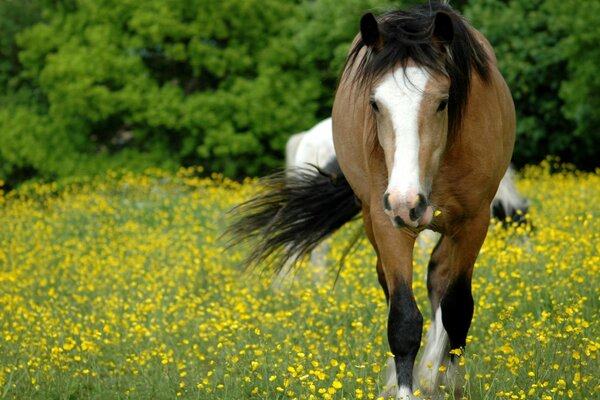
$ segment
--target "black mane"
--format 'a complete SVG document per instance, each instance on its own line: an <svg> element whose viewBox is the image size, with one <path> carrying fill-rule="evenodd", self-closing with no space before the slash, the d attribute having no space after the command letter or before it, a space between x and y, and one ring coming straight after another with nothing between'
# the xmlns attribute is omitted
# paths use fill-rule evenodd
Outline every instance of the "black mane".
<svg viewBox="0 0 600 400"><path fill-rule="evenodd" d="M409 60L425 68L431 72L444 74L450 79L451 83L448 107L449 123L449 133L452 137L460 127L471 84L471 71L474 69L484 82L489 81L489 60L483 47L474 36L467 22L448 5L436 2L417 6L407 11L391 11L377 17L377 24L382 40L380 45L367 46L361 37L351 50L346 63L346 72L355 67L355 83L366 89L387 72L398 66L406 67ZM453 40L446 46L435 37L434 32L436 14L441 12L448 16L452 24ZM363 48L367 49L365 55L356 65L359 54Z"/></svg>

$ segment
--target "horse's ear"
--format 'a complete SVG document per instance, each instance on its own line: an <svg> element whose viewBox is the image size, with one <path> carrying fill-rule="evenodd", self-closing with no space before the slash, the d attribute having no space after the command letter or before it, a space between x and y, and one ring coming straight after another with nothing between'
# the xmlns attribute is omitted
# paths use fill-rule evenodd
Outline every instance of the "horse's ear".
<svg viewBox="0 0 600 400"><path fill-rule="evenodd" d="M381 40L381 33L380 35L378 24L376 19L372 13L366 13L361 19L360 24L360 28L361 36L363 41L368 47L372 47L379 44Z"/></svg>
<svg viewBox="0 0 600 400"><path fill-rule="evenodd" d="M444 45L449 45L452 41L454 37L454 27L452 17L448 14L444 12L437 12L434 21L434 25L433 36Z"/></svg>

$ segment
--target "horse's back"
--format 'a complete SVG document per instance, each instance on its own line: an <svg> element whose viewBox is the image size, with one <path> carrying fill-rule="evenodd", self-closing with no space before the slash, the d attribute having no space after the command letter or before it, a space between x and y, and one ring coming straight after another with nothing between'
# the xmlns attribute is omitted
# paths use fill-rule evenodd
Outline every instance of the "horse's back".
<svg viewBox="0 0 600 400"><path fill-rule="evenodd" d="M286 167L306 167L313 165L320 168L324 168L335 156L332 135L332 123L331 118L327 118L319 123L309 130L305 132L293 135L288 141L286 148Z"/></svg>
<svg viewBox="0 0 600 400"><path fill-rule="evenodd" d="M469 116L465 119L457 152L462 161L464 170L472 169L475 164L477 170L470 174L476 187L489 183L489 192L487 197L491 201L502 178L509 165L515 143L516 121L516 114L511 93L497 65L496 58L492 47L482 34L475 31L488 56L489 79L486 83L473 71L473 81L465 114ZM455 164L457 157L452 157L451 163ZM471 160L464 156L465 153L471 156ZM459 170L456 165L452 168Z"/></svg>
<svg viewBox="0 0 600 400"><path fill-rule="evenodd" d="M508 152L512 155L514 144L516 129L516 114L514 104L510 90L498 67L496 56L492 46L482 33L472 28L476 36L485 50L491 67L493 72L491 85L496 89L498 100L498 108L502 123L501 127L502 135L505 143L503 143L507 148Z"/></svg>
<svg viewBox="0 0 600 400"><path fill-rule="evenodd" d="M299 145L306 133L307 132L301 132L293 135L288 138L286 145L286 149L285 153L286 157L286 167L294 166L296 162L296 156L298 151Z"/></svg>

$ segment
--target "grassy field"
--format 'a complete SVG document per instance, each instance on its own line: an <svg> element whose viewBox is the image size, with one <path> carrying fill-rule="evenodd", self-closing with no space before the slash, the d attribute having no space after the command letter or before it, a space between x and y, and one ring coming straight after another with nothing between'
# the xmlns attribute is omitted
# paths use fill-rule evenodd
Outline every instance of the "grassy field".
<svg viewBox="0 0 600 400"><path fill-rule="evenodd" d="M122 173L87 181L27 185L0 198L0 399L375 399L381 389L388 350L386 339L386 306L375 276L373 252L364 240L347 262L334 286L335 271L317 279L309 262L291 278L274 288L270 276L244 273L237 268L245 249L226 250L219 237L227 220L226 210L255 192L256 182L233 183L217 176L200 180L192 169L174 175L152 170L142 176ZM474 278L475 314L466 355L466 394L472 399L600 399L599 361L600 172L588 174L565 170L553 173L550 162L524 170L517 187L530 199L534 229L492 227L477 263ZM422 312L429 319L424 275L429 245L416 248L414 289ZM327 262L334 266L353 227L333 236Z"/></svg>

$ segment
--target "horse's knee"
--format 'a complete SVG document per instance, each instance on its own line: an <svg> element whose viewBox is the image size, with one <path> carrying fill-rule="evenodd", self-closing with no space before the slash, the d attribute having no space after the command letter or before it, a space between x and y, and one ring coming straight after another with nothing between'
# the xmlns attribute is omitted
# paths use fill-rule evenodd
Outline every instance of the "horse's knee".
<svg viewBox="0 0 600 400"><path fill-rule="evenodd" d="M397 287L392 294L389 302L390 308L388 323L388 339L391 351L394 355L398 385L400 387L412 387L412 372L415 359L420 346L423 323L423 318L419 310L412 294L412 290L404 283Z"/></svg>
<svg viewBox="0 0 600 400"><path fill-rule="evenodd" d="M471 279L465 274L451 281L441 301L442 315L442 320L444 327L448 334L451 348L456 349L465 347L467 334L472 320L474 305L471 289Z"/></svg>

